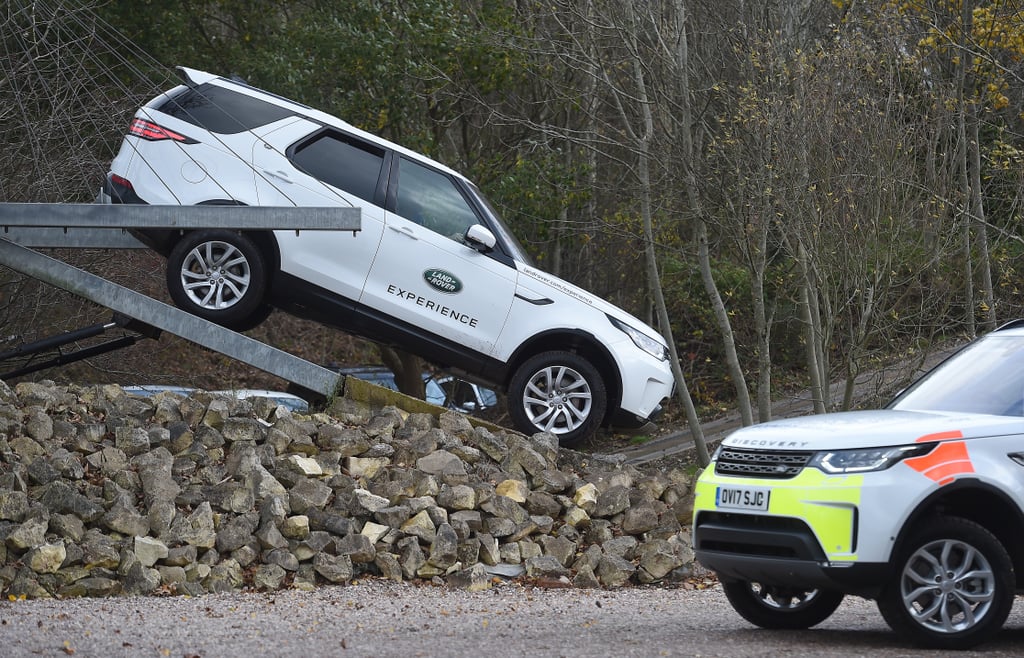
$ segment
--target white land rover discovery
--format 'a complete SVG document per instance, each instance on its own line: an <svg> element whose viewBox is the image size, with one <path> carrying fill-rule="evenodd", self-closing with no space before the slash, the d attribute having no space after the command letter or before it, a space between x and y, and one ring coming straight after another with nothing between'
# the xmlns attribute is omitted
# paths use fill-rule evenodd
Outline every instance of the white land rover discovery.
<svg viewBox="0 0 1024 658"><path fill-rule="evenodd" d="M532 266L528 257L477 187L463 176L423 156L358 129L334 117L236 81L193 70L180 69L185 83L156 97L137 112L107 177L100 199L114 203L263 205L268 206L348 206L361 208L362 229L358 232L239 232L216 230L146 232L138 236L168 259L167 286L176 305L197 315L239 330L254 326L266 318L271 306L384 343L395 344L470 379L508 390L510 416L521 432L550 431L566 446L580 442L603 424L638 426L647 422L674 388L666 344L658 333L631 315L579 288Z"/></svg>
<svg viewBox="0 0 1024 658"><path fill-rule="evenodd" d="M728 599L739 614L757 626L783 629L808 628L830 616L846 593L875 599L884 619L896 631L921 646L965 649L993 636L1005 622L1016 594L1024 590L1024 321L1016 321L971 343L905 391L883 410L840 413L781 420L742 429L725 438L695 487L694 544L698 561L717 572Z"/></svg>

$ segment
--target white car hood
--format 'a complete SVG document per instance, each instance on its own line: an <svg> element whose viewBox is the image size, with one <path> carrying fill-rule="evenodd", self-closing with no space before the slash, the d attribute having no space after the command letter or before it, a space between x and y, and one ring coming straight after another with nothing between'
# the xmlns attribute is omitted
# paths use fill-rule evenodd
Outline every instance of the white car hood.
<svg viewBox="0 0 1024 658"><path fill-rule="evenodd" d="M784 450L812 450L858 448L909 444L922 440L945 438L978 438L1024 433L1024 418L976 414L887 410L834 413L778 420L741 429L728 436L722 443L726 446Z"/></svg>
<svg viewBox="0 0 1024 658"><path fill-rule="evenodd" d="M643 321L601 298L577 286L529 265L517 263L520 274L517 284L518 291L528 298L537 299L551 295L563 295L574 299L620 320L665 345L663 337Z"/></svg>

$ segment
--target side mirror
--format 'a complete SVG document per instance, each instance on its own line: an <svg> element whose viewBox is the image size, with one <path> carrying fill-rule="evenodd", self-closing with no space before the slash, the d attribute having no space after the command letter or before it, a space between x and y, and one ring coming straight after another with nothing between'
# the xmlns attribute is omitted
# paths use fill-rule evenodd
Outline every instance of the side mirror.
<svg viewBox="0 0 1024 658"><path fill-rule="evenodd" d="M466 244L474 249L483 253L492 250L496 244L496 239L493 233L481 224L474 224L467 229L465 236Z"/></svg>

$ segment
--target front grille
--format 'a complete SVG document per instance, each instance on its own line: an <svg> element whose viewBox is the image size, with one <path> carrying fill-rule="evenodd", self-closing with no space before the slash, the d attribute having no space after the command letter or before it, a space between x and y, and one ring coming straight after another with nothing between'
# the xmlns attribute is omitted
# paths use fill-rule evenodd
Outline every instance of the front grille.
<svg viewBox="0 0 1024 658"><path fill-rule="evenodd" d="M718 455L715 472L719 475L782 479L791 478L797 476L813 455L813 451L777 451L752 449L722 448Z"/></svg>

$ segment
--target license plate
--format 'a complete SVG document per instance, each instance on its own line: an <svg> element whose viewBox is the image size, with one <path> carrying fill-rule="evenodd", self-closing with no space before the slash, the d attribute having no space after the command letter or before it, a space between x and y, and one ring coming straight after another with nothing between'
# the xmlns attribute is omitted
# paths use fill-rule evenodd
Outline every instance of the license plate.
<svg viewBox="0 0 1024 658"><path fill-rule="evenodd" d="M716 492L715 504L718 509L733 509L763 511L767 511L769 507L770 488L734 487L718 486Z"/></svg>

